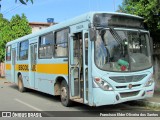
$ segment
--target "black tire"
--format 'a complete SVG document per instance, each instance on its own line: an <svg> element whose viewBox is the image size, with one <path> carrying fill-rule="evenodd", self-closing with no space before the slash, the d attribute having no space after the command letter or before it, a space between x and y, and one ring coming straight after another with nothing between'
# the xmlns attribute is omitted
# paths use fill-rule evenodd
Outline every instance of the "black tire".
<svg viewBox="0 0 160 120"><path fill-rule="evenodd" d="M26 89L23 84L22 75L19 75L18 78L18 90L21 92L25 92L26 90Z"/></svg>
<svg viewBox="0 0 160 120"><path fill-rule="evenodd" d="M61 102L63 106L68 107L72 105L72 102L69 97L69 91L68 86L65 80L64 79L61 83L61 92L60 96L61 98Z"/></svg>

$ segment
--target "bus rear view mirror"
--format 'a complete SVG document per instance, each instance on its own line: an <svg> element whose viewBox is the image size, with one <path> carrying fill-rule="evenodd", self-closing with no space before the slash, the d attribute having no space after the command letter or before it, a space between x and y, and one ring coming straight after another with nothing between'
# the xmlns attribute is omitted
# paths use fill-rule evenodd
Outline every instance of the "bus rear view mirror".
<svg viewBox="0 0 160 120"><path fill-rule="evenodd" d="M96 39L96 31L92 28L89 29L90 39L91 41L95 41Z"/></svg>

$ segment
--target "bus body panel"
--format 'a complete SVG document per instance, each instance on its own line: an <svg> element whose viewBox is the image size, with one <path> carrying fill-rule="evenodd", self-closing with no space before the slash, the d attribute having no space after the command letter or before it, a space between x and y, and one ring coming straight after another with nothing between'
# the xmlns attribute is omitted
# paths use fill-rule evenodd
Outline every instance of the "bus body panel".
<svg viewBox="0 0 160 120"><path fill-rule="evenodd" d="M128 92L132 92L130 93L137 91L141 91L135 96L128 97L122 98L119 96L121 96L119 91L104 91L99 88L93 88L94 99L94 103L93 106L98 106L107 105L116 104L128 101L137 100L144 99L150 97L154 96L153 95L154 89L153 91L154 87L154 84L152 84L152 86L146 88L136 89L132 91L130 90L122 92L120 93L124 93L124 94ZM117 95L121 98L118 101L116 98ZM144 94L146 95L142 96L144 92L146 93Z"/></svg>
<svg viewBox="0 0 160 120"><path fill-rule="evenodd" d="M5 60L5 78L9 81L11 82L11 61L9 61Z"/></svg>

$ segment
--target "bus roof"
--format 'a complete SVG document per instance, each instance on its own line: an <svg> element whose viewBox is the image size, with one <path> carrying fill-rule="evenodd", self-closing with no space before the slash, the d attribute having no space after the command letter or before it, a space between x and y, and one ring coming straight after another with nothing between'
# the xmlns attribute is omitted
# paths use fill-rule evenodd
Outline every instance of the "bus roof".
<svg viewBox="0 0 160 120"><path fill-rule="evenodd" d="M140 19L144 19L141 17L129 14L114 12L109 12L99 11L97 12L89 12L76 17L65 21L54 25L47 28L45 28L37 32L33 33L30 34L14 40L7 43L6 45L8 45L18 42L32 38L37 37L37 36L45 34L52 31L57 30L62 28L67 27L71 25L73 25L84 21L88 21L87 20L91 21L91 23L93 22L93 18L94 14L101 13L111 14L116 15L121 15L133 17Z"/></svg>

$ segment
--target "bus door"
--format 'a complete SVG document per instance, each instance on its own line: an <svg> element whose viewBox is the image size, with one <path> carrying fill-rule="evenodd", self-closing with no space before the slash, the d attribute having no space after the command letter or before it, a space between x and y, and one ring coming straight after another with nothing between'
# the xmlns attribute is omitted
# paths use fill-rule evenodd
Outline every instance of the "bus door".
<svg viewBox="0 0 160 120"><path fill-rule="evenodd" d="M16 60L17 56L16 58L16 48L12 48L12 54L11 55L12 57L11 62L12 60L11 67L11 81L13 82L17 82L14 80L16 80L15 76L16 78L15 74L15 70Z"/></svg>
<svg viewBox="0 0 160 120"><path fill-rule="evenodd" d="M89 94L88 90L89 92L88 85L88 59L89 61L88 56L88 31L83 31L83 87L84 85L83 89L84 99L84 103L88 103L88 92ZM91 61L91 58L90 59Z"/></svg>
<svg viewBox="0 0 160 120"><path fill-rule="evenodd" d="M69 78L70 98L75 101L83 103L87 103L86 96L87 96L86 93L86 75L87 66L85 65L86 61L85 57L86 52L85 51L85 40L84 33L86 32L80 32L76 33L73 33L71 36L69 43ZM88 59L88 56L87 57Z"/></svg>
<svg viewBox="0 0 160 120"><path fill-rule="evenodd" d="M29 66L30 70L29 69L30 75L29 80L30 82L30 87L35 88L36 88L35 80L36 78L35 77L36 71L37 57L37 43L34 43L30 44L30 68Z"/></svg>

